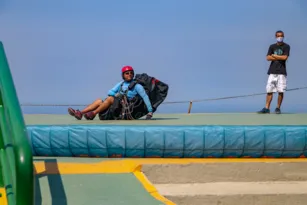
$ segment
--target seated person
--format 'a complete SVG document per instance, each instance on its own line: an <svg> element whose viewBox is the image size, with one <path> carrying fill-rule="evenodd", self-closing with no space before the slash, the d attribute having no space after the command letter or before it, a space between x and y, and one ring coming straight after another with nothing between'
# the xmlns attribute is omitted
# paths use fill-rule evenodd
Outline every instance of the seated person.
<svg viewBox="0 0 307 205"><path fill-rule="evenodd" d="M148 112L146 119L151 119L153 115L153 109L149 98L144 89L142 85L138 84L137 84L130 90L128 90L128 87L133 80L134 78L134 71L132 67L130 66L124 66L122 69L122 77L124 81L120 82L113 87L108 93L108 97L104 100L98 99L81 111L79 110L75 110L71 108L68 108L68 112L70 115L75 117L76 119L81 120L83 116L88 120L93 120L97 114L98 114L109 109L112 104L114 103L115 97L119 97L120 98L126 91L126 93L128 100L134 99L133 98L137 95L139 95L143 100L147 108Z"/></svg>

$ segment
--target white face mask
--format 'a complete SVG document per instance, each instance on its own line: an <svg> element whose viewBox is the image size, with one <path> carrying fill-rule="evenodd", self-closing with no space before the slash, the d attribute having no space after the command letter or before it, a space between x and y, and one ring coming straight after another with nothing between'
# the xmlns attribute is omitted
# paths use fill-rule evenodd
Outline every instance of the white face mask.
<svg viewBox="0 0 307 205"><path fill-rule="evenodd" d="M283 37L278 37L276 38L277 42L283 42Z"/></svg>

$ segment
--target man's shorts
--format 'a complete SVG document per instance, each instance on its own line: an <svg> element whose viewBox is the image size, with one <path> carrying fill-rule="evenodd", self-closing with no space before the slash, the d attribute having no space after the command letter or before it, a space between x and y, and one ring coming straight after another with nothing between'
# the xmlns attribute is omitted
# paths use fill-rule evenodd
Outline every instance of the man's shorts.
<svg viewBox="0 0 307 205"><path fill-rule="evenodd" d="M287 77L285 75L277 74L270 74L268 78L267 85L266 84L266 89L267 93L272 93L277 92L282 93L286 91L287 85Z"/></svg>

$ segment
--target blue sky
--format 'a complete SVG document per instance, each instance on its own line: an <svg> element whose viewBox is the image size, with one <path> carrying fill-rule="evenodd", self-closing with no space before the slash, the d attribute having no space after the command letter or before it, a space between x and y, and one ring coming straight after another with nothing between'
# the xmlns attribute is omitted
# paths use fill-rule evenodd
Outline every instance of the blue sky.
<svg viewBox="0 0 307 205"><path fill-rule="evenodd" d="M83 1L77 0L44 0L40 1L28 0L23 2L12 0L1 0L0 5L0 38L4 44L18 94L21 103L55 104L87 104L98 98L104 98L108 90L120 80L120 70L123 65L132 65L138 73L145 72L169 84L170 89L167 101L198 99L265 92L266 74L269 63L264 59L269 45L275 42L274 36L275 30L284 30L286 37L285 41L291 45L291 56L288 62L288 88L306 86L307 69L304 59L306 59L307 5L303 0L261 0L255 1L233 0L192 0L157 0L153 1L131 0L102 1L94 0ZM193 112L251 112L261 109L264 105L265 96L209 102L196 104L193 108ZM286 112L307 112L307 90L286 93L282 109ZM186 112L188 104L164 105L160 107L160 112ZM36 108L40 112L66 112L65 108ZM33 112L33 108L26 108L24 112ZM273 99L272 108L276 106L276 98Z"/></svg>

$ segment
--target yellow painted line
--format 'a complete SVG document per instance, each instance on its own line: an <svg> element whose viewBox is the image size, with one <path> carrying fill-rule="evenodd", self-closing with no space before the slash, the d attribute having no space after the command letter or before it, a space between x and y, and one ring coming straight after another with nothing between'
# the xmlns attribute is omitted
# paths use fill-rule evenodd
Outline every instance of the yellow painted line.
<svg viewBox="0 0 307 205"><path fill-rule="evenodd" d="M0 195L1 193L0 201L0 205L8 205L7 200L5 188L0 188Z"/></svg>
<svg viewBox="0 0 307 205"><path fill-rule="evenodd" d="M143 186L148 193L154 198L157 200L162 202L167 205L177 205L160 194L154 186L141 171L141 167L133 172L134 175L139 181Z"/></svg>
<svg viewBox="0 0 307 205"><path fill-rule="evenodd" d="M49 162L46 163L42 162L36 162L34 163L36 174L89 174L112 173L132 173L134 170L138 168L139 164L137 164L132 161L119 160L115 160L113 161L102 161L102 162L86 164L82 163L67 163L61 162L57 163Z"/></svg>
<svg viewBox="0 0 307 205"><path fill-rule="evenodd" d="M171 159L164 158L156 159L150 158L152 159L129 159L115 160L105 161L94 163L82 163L60 162L56 163L50 162L33 162L36 170L36 174L88 174L111 173L131 173L135 171L139 167L143 165L153 164L188 164L192 163L197 164L212 163L284 163L303 162L307 162L307 158L280 159L258 158L217 158L195 159L191 158L177 159Z"/></svg>
<svg viewBox="0 0 307 205"><path fill-rule="evenodd" d="M141 171L142 167L139 160L127 160L123 159L125 160L105 161L90 164L74 163L56 163L46 162L48 163L40 162L36 162L34 163L36 174L85 174L110 173L114 174L119 173L133 173L134 175L139 181L150 195L157 200L162 202L167 205L174 205L176 204L162 196Z"/></svg>

